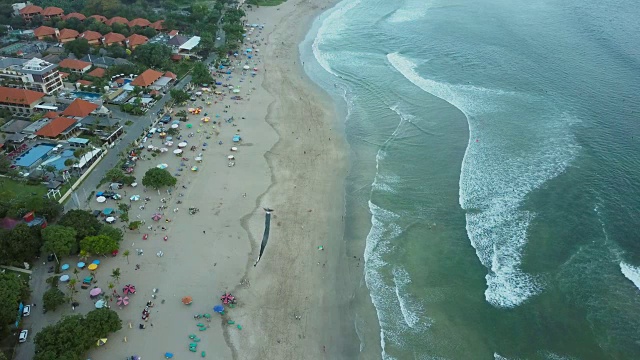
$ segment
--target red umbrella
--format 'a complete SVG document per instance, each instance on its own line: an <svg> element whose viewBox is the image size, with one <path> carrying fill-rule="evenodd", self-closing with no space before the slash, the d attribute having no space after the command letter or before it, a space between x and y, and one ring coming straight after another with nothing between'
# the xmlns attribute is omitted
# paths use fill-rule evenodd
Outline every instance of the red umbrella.
<svg viewBox="0 0 640 360"><path fill-rule="evenodd" d="M136 290L135 286L128 284L123 288L123 292L125 295L128 294L135 294Z"/></svg>

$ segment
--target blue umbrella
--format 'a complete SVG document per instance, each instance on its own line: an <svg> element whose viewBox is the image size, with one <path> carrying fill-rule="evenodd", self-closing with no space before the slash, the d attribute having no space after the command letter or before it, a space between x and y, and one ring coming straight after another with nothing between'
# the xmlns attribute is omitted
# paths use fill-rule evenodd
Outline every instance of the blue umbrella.
<svg viewBox="0 0 640 360"><path fill-rule="evenodd" d="M218 313L222 313L224 310L224 306L222 305L218 305L214 306L213 310Z"/></svg>
<svg viewBox="0 0 640 360"><path fill-rule="evenodd" d="M111 208L106 208L103 210L103 214L108 215L112 213L113 211L113 209Z"/></svg>
<svg viewBox="0 0 640 360"><path fill-rule="evenodd" d="M78 264L77 262L77 267L82 268L86 265L85 264L84 262L79 262Z"/></svg>
<svg viewBox="0 0 640 360"><path fill-rule="evenodd" d="M61 267L62 270L68 270L70 266L68 265L70 264L63 264Z"/></svg>
<svg viewBox="0 0 640 360"><path fill-rule="evenodd" d="M167 352L165 354L165 358L170 359L171 357L172 359L174 355L172 354L174 353Z"/></svg>
<svg viewBox="0 0 640 360"><path fill-rule="evenodd" d="M100 264L100 260L95 260L91 263L98 265Z"/></svg>

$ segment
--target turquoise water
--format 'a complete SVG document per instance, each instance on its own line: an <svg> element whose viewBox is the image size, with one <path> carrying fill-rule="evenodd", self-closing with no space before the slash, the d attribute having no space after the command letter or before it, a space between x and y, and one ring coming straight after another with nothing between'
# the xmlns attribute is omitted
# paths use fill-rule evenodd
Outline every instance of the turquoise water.
<svg viewBox="0 0 640 360"><path fill-rule="evenodd" d="M58 170L63 170L67 168L68 167L64 165L64 163L67 159L74 158L74 151L69 149L63 151L59 154L57 154L49 159L48 159L41 165L49 165L53 166Z"/></svg>
<svg viewBox="0 0 640 360"><path fill-rule="evenodd" d="M637 240L640 204L638 131L640 127L640 33L636 25L640 9L633 0L532 2L497 0L448 2L416 0L346 0L322 15L300 47L307 74L332 94L344 109L345 129L351 152L351 170L347 182L346 242L365 242L365 280L369 296L360 296L355 311L363 358L428 359L634 359L640 358L640 244Z"/></svg>
<svg viewBox="0 0 640 360"><path fill-rule="evenodd" d="M76 98L80 98L86 100L94 100L99 99L101 98L101 94L89 92L77 91L73 91L72 93Z"/></svg>
<svg viewBox="0 0 640 360"><path fill-rule="evenodd" d="M14 161L14 164L21 167L30 167L39 160L45 157L55 146L50 144L37 144L29 150L23 154Z"/></svg>

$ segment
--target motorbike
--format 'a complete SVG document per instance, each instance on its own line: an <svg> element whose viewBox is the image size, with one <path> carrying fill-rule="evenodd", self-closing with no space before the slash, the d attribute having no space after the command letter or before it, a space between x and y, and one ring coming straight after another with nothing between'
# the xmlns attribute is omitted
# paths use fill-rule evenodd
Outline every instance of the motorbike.
<svg viewBox="0 0 640 360"><path fill-rule="evenodd" d="M142 238L143 240L147 240L148 238L148 234L144 234Z"/></svg>
<svg viewBox="0 0 640 360"><path fill-rule="evenodd" d="M168 240L168 236L164 236L163 240L166 241Z"/></svg>

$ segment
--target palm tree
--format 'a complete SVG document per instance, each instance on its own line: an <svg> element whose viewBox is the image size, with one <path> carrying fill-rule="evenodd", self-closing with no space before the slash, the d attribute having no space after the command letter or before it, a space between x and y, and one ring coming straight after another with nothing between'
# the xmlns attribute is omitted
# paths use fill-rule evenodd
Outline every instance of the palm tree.
<svg viewBox="0 0 640 360"><path fill-rule="evenodd" d="M112 282L109 282L108 287L110 291L110 293L113 293L113 288L114 290L115 286Z"/></svg>
<svg viewBox="0 0 640 360"><path fill-rule="evenodd" d="M130 251L129 250L125 250L122 255L127 259L127 262L129 265L129 261L128 256L130 255Z"/></svg>
<svg viewBox="0 0 640 360"><path fill-rule="evenodd" d="M79 256L80 254L80 259L83 261L87 261L87 260L91 255L90 253L85 250L81 250Z"/></svg>
<svg viewBox="0 0 640 360"><path fill-rule="evenodd" d="M69 283L67 285L70 291L70 297L69 297L72 303L74 301L74 297L76 290L77 292L76 288L77 280L75 279L70 279Z"/></svg>
<svg viewBox="0 0 640 360"><path fill-rule="evenodd" d="M112 272L111 277L117 282L115 283L119 283L119 279L121 275L120 268L115 268Z"/></svg>
<svg viewBox="0 0 640 360"><path fill-rule="evenodd" d="M73 273L76 277L77 280L79 280L78 273L79 275L79 270L76 268L74 268Z"/></svg>

